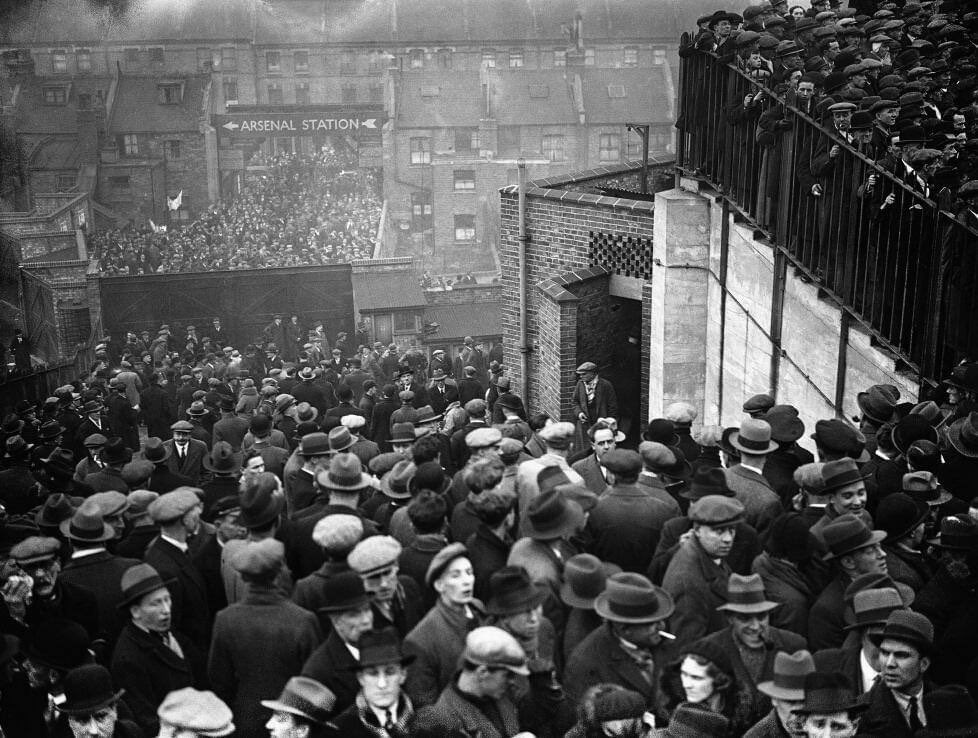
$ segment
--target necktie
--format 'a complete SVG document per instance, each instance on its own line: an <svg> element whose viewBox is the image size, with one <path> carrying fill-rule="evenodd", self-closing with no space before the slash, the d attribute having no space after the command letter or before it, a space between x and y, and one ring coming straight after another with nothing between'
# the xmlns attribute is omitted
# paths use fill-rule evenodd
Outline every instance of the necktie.
<svg viewBox="0 0 978 738"><path fill-rule="evenodd" d="M385 714L386 714L386 718L384 726L384 729L389 732L395 728L395 723L393 719L393 715L392 710L388 709Z"/></svg>
<svg viewBox="0 0 978 738"><path fill-rule="evenodd" d="M911 730L915 733L923 727L922 723L919 717L918 708L918 700L915 696L909 698L908 705L908 720Z"/></svg>

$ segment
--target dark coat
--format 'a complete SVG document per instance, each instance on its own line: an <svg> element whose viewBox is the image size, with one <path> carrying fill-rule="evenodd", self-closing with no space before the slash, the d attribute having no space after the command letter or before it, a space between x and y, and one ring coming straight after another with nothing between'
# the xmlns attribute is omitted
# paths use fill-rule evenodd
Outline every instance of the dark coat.
<svg viewBox="0 0 978 738"><path fill-rule="evenodd" d="M481 384L477 379L465 377L457 381L458 389L458 400L461 406L463 406L472 399L483 399L484 395L484 390Z"/></svg>
<svg viewBox="0 0 978 738"><path fill-rule="evenodd" d="M194 485L198 484L203 470L203 460L208 454L208 448L206 444L193 438L189 439L186 457L181 461L178 457L173 439L164 441L164 446L169 449L171 454L167 461L168 466L173 472L183 475L192 479Z"/></svg>
<svg viewBox="0 0 978 738"><path fill-rule="evenodd" d="M116 553L121 556L142 560L149 545L159 534L159 530L157 526L153 524L137 526L131 529L122 539L116 547Z"/></svg>
<svg viewBox="0 0 978 738"><path fill-rule="evenodd" d="M791 736L783 727L775 711L773 710L744 734L744 738L791 738Z"/></svg>
<svg viewBox="0 0 978 738"><path fill-rule="evenodd" d="M772 601L780 603L780 607L772 611L770 615L771 625L789 630L807 638L809 611L815 599L815 593L810 583L798 568L789 562L775 558L764 552L755 559L752 570L761 576L767 598Z"/></svg>
<svg viewBox="0 0 978 738"><path fill-rule="evenodd" d="M156 465L147 485L146 488L161 495L171 491L181 486L195 486L196 483L189 477L175 472L170 469L166 462L164 462Z"/></svg>
<svg viewBox="0 0 978 738"><path fill-rule="evenodd" d="M670 562L663 579L662 587L671 594L675 601L675 610L670 619L671 632L676 636L676 644L681 647L686 646L708 634L722 629L727 625L724 616L715 609L726 602L727 583L731 572L725 561L718 565L706 554L695 537L682 543Z"/></svg>
<svg viewBox="0 0 978 738"><path fill-rule="evenodd" d="M399 586L392 603L392 618L388 618L377 605L372 602L374 628L380 629L390 627L394 628L402 640L417 624L426 611L422 606L421 590L417 583L410 577L402 575L398 577Z"/></svg>
<svg viewBox="0 0 978 738"><path fill-rule="evenodd" d="M155 735L160 731L157 711L159 705L170 692L190 686L203 687L203 664L201 655L189 640L181 634L171 631L184 653L184 659L180 657L159 639L129 622L122 630L112 656L111 671L116 685L126 685L123 700L131 710L137 723L149 737Z"/></svg>
<svg viewBox="0 0 978 738"><path fill-rule="evenodd" d="M43 502L41 495L41 485L29 469L27 462L22 464L18 463L10 468L0 471L0 500L9 515L18 515L26 513Z"/></svg>
<svg viewBox="0 0 978 738"><path fill-rule="evenodd" d="M121 470L107 466L93 474L87 475L83 481L96 492L114 491L118 491L124 494L128 494L130 490L128 485L122 478Z"/></svg>
<svg viewBox="0 0 978 738"><path fill-rule="evenodd" d="M449 543L445 536L438 534L420 534L409 545L404 547L398 560L400 574L411 578L417 585L420 595L422 608L426 611L434 605L436 598L434 590L425 583L426 572L434 556Z"/></svg>
<svg viewBox="0 0 978 738"><path fill-rule="evenodd" d="M301 675L314 679L330 689L336 697L334 710L339 712L352 705L359 690L359 684L356 678L356 669L357 663L352 654L334 630L326 640L314 650L301 668Z"/></svg>
<svg viewBox="0 0 978 738"><path fill-rule="evenodd" d="M444 412L446 408L454 402L460 402L460 396L457 387L453 384L446 382L441 389L437 384L432 384L429 388L429 395L431 406L436 414L440 414Z"/></svg>
<svg viewBox="0 0 978 738"><path fill-rule="evenodd" d="M320 610L328 604L325 594L325 582L336 574L350 570L344 559L343 561L327 561L317 570L308 576L296 581L292 594L292 600L302 608L316 614L319 621L321 633L325 635L331 632L332 628L331 622L326 612Z"/></svg>
<svg viewBox="0 0 978 738"><path fill-rule="evenodd" d="M646 487L636 484L616 484L608 489L591 512L587 522L587 530L592 537L591 551L603 561L614 563L626 571L643 573L647 570L659 539L662 527L672 516L671 510L666 505L645 492Z"/></svg>
<svg viewBox="0 0 978 738"><path fill-rule="evenodd" d="M374 406L371 420L370 439L377 444L382 452L390 451L389 440L391 436L391 428L390 419L392 414L399 406L399 401L385 398L378 401Z"/></svg>
<svg viewBox="0 0 978 738"><path fill-rule="evenodd" d="M570 467L580 474L589 490L599 496L603 494L608 486L595 453L590 453L584 458L574 462Z"/></svg>
<svg viewBox="0 0 978 738"><path fill-rule="evenodd" d="M100 552L69 560L63 567L60 577L63 581L88 589L95 597L98 608L100 625L110 646L114 642L124 624L124 617L117 605L122 599L121 578L127 569L140 563L139 560L112 555L107 551Z"/></svg>
<svg viewBox="0 0 978 738"><path fill-rule="evenodd" d="M147 549L144 561L154 567L165 581L171 580L168 585L172 600L172 612L171 617L174 628L183 633L203 652L207 649L211 616L209 611L207 589L204 578L192 561L188 553L184 553L171 543L160 537L153 541Z"/></svg>
<svg viewBox="0 0 978 738"><path fill-rule="evenodd" d="M267 720L267 711L259 702L279 694L289 678L297 674L319 645L320 633L316 616L286 599L274 589L261 589L252 584L243 600L228 607L217 614L208 662L208 675L214 692L232 708L237 736L265 737L264 725Z"/></svg>
<svg viewBox="0 0 978 738"><path fill-rule="evenodd" d="M911 730L903 712L890 691L881 680L870 691L865 698L869 706L862 716L860 720L857 736L873 737L882 736L886 738L913 738L914 734ZM930 693L935 687L929 682L925 681L921 700L925 699L924 695Z"/></svg>
<svg viewBox="0 0 978 738"><path fill-rule="evenodd" d="M213 444L223 441L229 443L234 452L240 452L244 438L249 430L250 424L248 420L240 416L231 414L224 417L215 424L213 430Z"/></svg>
<svg viewBox="0 0 978 738"><path fill-rule="evenodd" d="M844 675L857 692L862 692L862 675L860 659L861 645L856 645L855 647L823 649L815 652L813 656L817 670L830 673L836 672Z"/></svg>
<svg viewBox="0 0 978 738"><path fill-rule="evenodd" d="M738 464L725 470L726 480L729 488L735 493L735 497L745 506L745 521L752 526L762 538L770 525L784 510L781 500L763 475Z"/></svg>
<svg viewBox="0 0 978 738"><path fill-rule="evenodd" d="M594 397L590 404L587 400L587 392L583 380L578 380L573 393L573 413L575 421L582 412L587 416L585 427L592 425L598 418L609 417L618 417L618 408L617 397L614 387L608 380L598 377L595 388Z"/></svg>
<svg viewBox="0 0 978 738"><path fill-rule="evenodd" d="M363 538L377 535L378 531L373 521L362 517L358 511L347 507L328 504L324 499L302 511L302 514L293 519L293 524L283 536L283 541L286 547L286 561L295 578L297 579L307 576L317 570L325 562L325 552L312 540L312 533L320 519L330 514L345 514L360 517L364 529Z"/></svg>
<svg viewBox="0 0 978 738"><path fill-rule="evenodd" d="M502 540L484 523L480 523L477 529L465 542L472 565L475 578L474 592L476 597L484 601L490 596L490 578L493 573L506 565L512 543Z"/></svg>
<svg viewBox="0 0 978 738"><path fill-rule="evenodd" d="M86 588L58 579L52 597L44 600L36 598L27 606L24 623L14 620L6 607L0 608L0 632L16 636L23 640L29 628L52 618L66 618L75 621L84 627L91 640L95 640L101 637L102 629L99 619L98 603L93 593Z"/></svg>
<svg viewBox="0 0 978 738"><path fill-rule="evenodd" d="M495 702L501 720L505 728L505 732L500 732L493 721L482 712L474 701L466 698L452 682L441 692L434 707L437 723L451 726L454 731L460 731L460 735L475 736L482 738L509 738L517 734L520 730L517 708L508 695Z"/></svg>
<svg viewBox="0 0 978 738"><path fill-rule="evenodd" d="M846 575L839 573L825 587L810 610L808 636L809 644L812 651L841 647L845 639L845 623L844 616L845 606L844 593L850 582Z"/></svg>

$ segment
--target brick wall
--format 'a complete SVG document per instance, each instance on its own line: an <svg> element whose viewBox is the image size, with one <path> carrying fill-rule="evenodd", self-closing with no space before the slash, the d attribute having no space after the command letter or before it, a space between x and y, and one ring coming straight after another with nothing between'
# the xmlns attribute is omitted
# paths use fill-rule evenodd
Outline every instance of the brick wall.
<svg viewBox="0 0 978 738"><path fill-rule="evenodd" d="M465 285L455 286L450 290L435 289L425 290L425 297L428 305L448 305L464 303L478 303L499 302L502 298L502 288L500 284L490 285L467 286Z"/></svg>

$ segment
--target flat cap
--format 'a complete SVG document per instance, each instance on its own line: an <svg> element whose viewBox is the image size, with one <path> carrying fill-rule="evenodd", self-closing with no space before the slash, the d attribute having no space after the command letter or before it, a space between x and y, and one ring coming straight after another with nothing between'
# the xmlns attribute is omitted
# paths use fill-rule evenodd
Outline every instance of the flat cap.
<svg viewBox="0 0 978 738"><path fill-rule="evenodd" d="M193 425L188 421L184 420L180 420L173 423L170 427L170 431L178 431L189 432L193 431Z"/></svg>
<svg viewBox="0 0 978 738"><path fill-rule="evenodd" d="M344 514L332 514L321 518L316 524L312 534L312 539L318 546L331 551L347 551L353 548L363 536L363 524L359 516Z"/></svg>
<svg viewBox="0 0 978 738"><path fill-rule="evenodd" d="M128 509L129 502L126 494L113 490L103 492L99 492L93 495L89 498L97 505L100 513L104 517L109 517L120 514Z"/></svg>
<svg viewBox="0 0 978 738"><path fill-rule="evenodd" d="M718 495L707 495L691 503L687 516L693 522L713 526L733 524L741 520L745 511L744 505L735 498Z"/></svg>
<svg viewBox="0 0 978 738"><path fill-rule="evenodd" d="M528 676L530 672L526 665L527 660L525 652L516 639L506 631L494 626L483 626L470 631L466 638L463 659L472 663L486 666L493 669L503 668L517 674Z"/></svg>
<svg viewBox="0 0 978 738"><path fill-rule="evenodd" d="M430 587L444 572L453 561L460 558L467 558L469 554L467 548L461 543L456 542L448 545L437 552L429 564L425 577L426 584Z"/></svg>
<svg viewBox="0 0 978 738"><path fill-rule="evenodd" d="M961 185L957 193L959 198L968 199L978 197L978 180L970 180Z"/></svg>
<svg viewBox="0 0 978 738"><path fill-rule="evenodd" d="M758 394L749 398L743 405L743 411L747 413L758 412L766 412L776 404L774 398L767 394Z"/></svg>
<svg viewBox="0 0 978 738"><path fill-rule="evenodd" d="M278 572L284 564L284 546L282 542L272 538L268 538L258 541L250 541L232 556L231 563L235 570L244 575L260 577Z"/></svg>
<svg viewBox="0 0 978 738"><path fill-rule="evenodd" d="M477 428L466 435L465 440L466 446L471 449L476 449L496 446L502 441L502 434L498 429L486 427L487 428Z"/></svg>
<svg viewBox="0 0 978 738"><path fill-rule="evenodd" d="M555 448L566 448L569 444L575 433L575 426L571 423L563 421L547 425L537 433L547 444Z"/></svg>
<svg viewBox="0 0 978 738"><path fill-rule="evenodd" d="M140 489L130 492L127 496L127 500L129 504L128 512L132 516L142 515L146 513L150 504L161 496L158 493L144 489Z"/></svg>
<svg viewBox="0 0 978 738"><path fill-rule="evenodd" d="M828 106L828 110L833 113L840 112L851 112L855 110L857 106L853 103L849 102L837 102Z"/></svg>
<svg viewBox="0 0 978 738"><path fill-rule="evenodd" d="M201 499L195 488L184 486L162 495L148 506L148 513L155 523L167 523L177 520L198 505L202 504Z"/></svg>
<svg viewBox="0 0 978 738"><path fill-rule="evenodd" d="M13 546L10 552L10 557L19 565L25 565L54 560L60 551L61 545L58 539L52 537L36 536L31 536Z"/></svg>
<svg viewBox="0 0 978 738"><path fill-rule="evenodd" d="M396 564L403 549L400 543L394 538L390 536L372 536L359 542L347 557L347 563L352 570L363 576L369 576L385 570Z"/></svg>
<svg viewBox="0 0 978 738"><path fill-rule="evenodd" d="M603 456L601 460L602 465L609 469L612 473L630 476L637 475L642 469L642 458L638 452L630 449L616 449L609 449Z"/></svg>
<svg viewBox="0 0 978 738"><path fill-rule="evenodd" d="M86 437L83 442L83 445L87 448L103 446L107 443L107 437L99 433L95 433Z"/></svg>
<svg viewBox="0 0 978 738"><path fill-rule="evenodd" d="M157 714L162 724L193 733L204 738L219 738L232 735L235 729L232 712L228 706L211 691L200 691L189 687L168 693L157 710Z"/></svg>
<svg viewBox="0 0 978 738"><path fill-rule="evenodd" d="M589 361L581 364L576 368L575 373L578 374L582 374L588 372L597 372L597 367L595 363Z"/></svg>
<svg viewBox="0 0 978 738"><path fill-rule="evenodd" d="M690 424L695 420L698 414L696 409L690 403L680 401L672 403L665 408L663 415L665 418L677 424Z"/></svg>

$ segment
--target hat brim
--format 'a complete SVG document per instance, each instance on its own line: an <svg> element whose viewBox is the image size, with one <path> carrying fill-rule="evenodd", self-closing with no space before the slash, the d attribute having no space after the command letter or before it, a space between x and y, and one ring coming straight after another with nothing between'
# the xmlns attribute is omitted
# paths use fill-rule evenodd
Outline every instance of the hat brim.
<svg viewBox="0 0 978 738"><path fill-rule="evenodd" d="M970 551L978 548L978 537L975 538L975 544L967 546L963 545L950 545L946 544L941 541L941 536L939 535L938 537L926 540L926 543L930 546L946 550L965 551Z"/></svg>
<svg viewBox="0 0 978 738"><path fill-rule="evenodd" d="M161 458L151 459L146 456L145 449L142 454L142 458L147 461L154 464L158 464L162 463L166 461L170 458L172 454L172 449L168 446L164 445L160 447L164 455Z"/></svg>
<svg viewBox="0 0 978 738"><path fill-rule="evenodd" d="M487 614L495 616L507 616L525 612L533 609L542 604L546 599L548 593L538 589L534 588L534 592L531 596L520 602L507 607L500 607L498 602L491 597L485 605L485 610Z"/></svg>
<svg viewBox="0 0 978 738"><path fill-rule="evenodd" d="M342 446L335 447L330 447L330 453L335 453L349 449L357 443L357 438L352 436L351 433L351 438L349 442Z"/></svg>
<svg viewBox="0 0 978 738"><path fill-rule="evenodd" d="M397 659L392 659L368 658L363 660L359 660L356 664L351 667L352 670L358 670L371 667L380 666L393 663L398 663L402 666L408 666L416 660L415 654L405 654Z"/></svg>
<svg viewBox="0 0 978 738"><path fill-rule="evenodd" d="M886 537L887 533L877 530L872 530L870 538L866 541L858 545L841 552L835 553L831 552L823 556L822 561L828 561L833 560L867 547L881 543Z"/></svg>
<svg viewBox="0 0 978 738"><path fill-rule="evenodd" d="M537 540L545 540L563 537L577 532L584 521L584 515L583 510L578 503L568 500L566 508L560 518L552 526L545 528L539 528L528 518L526 524L527 537Z"/></svg>
<svg viewBox="0 0 978 738"><path fill-rule="evenodd" d="M110 705L117 703L125 693L125 689L120 689L112 695L91 704L87 704L79 706L72 706L70 702L65 702L57 708L58 712L68 715L79 715L95 713Z"/></svg>
<svg viewBox="0 0 978 738"><path fill-rule="evenodd" d="M562 602L566 605L573 608L589 610L593 610L597 597L591 598L582 597L576 594L571 587L569 582L565 581L561 586L559 596Z"/></svg>
<svg viewBox="0 0 978 738"><path fill-rule="evenodd" d="M342 485L331 483L327 480L326 484L319 483L317 482L318 486L325 490L338 491L358 491L371 486L372 478L361 471L359 483L347 485Z"/></svg>
<svg viewBox="0 0 978 738"><path fill-rule="evenodd" d="M864 474L860 473L857 477L829 486L823 487L819 492L819 496L829 495L842 488L870 478L873 474ZM855 463L860 463L860 461L854 459Z"/></svg>
<svg viewBox="0 0 978 738"><path fill-rule="evenodd" d="M155 583L151 586L145 586L128 594L123 594L122 598L117 605L118 609L123 610L127 608L135 602L150 593L162 589L167 589L178 580L174 576L166 579L161 578L159 583Z"/></svg>
<svg viewBox="0 0 978 738"><path fill-rule="evenodd" d="M732 432L728 440L730 445L741 453L757 455L765 455L776 451L779 447L777 442L771 440L765 449L760 449L743 446L739 441L739 431Z"/></svg>
<svg viewBox="0 0 978 738"><path fill-rule="evenodd" d="M961 444L961 426L957 424L952 424L947 431L947 439L951 446L959 453L964 456L971 458L978 458L978 448L970 448Z"/></svg>
<svg viewBox="0 0 978 738"><path fill-rule="evenodd" d="M595 597L594 611L604 619L614 622L629 624L640 624L665 621L673 614L675 607L673 597L659 587L658 592L658 598L665 601L666 607L658 609L654 614L639 616L626 616L613 612L610 608L606 591Z"/></svg>
<svg viewBox="0 0 978 738"><path fill-rule="evenodd" d="M746 614L760 614L770 612L780 606L780 603L766 601L750 604L733 604L727 603L716 608L717 611L732 612Z"/></svg>
<svg viewBox="0 0 978 738"><path fill-rule="evenodd" d="M246 511L241 510L236 521L242 526L248 528L258 528L266 525L280 516L285 502L284 497L279 495L273 495L271 499L272 504L254 516L248 515Z"/></svg>
<svg viewBox="0 0 978 738"><path fill-rule="evenodd" d="M369 598L365 593L363 596L349 601L323 606L317 609L317 612L326 613L337 613L361 608L365 605L369 604Z"/></svg>
<svg viewBox="0 0 978 738"><path fill-rule="evenodd" d="M70 540L85 543L98 543L110 540L115 537L115 532L112 526L103 522L103 528L102 532L98 537L90 538L75 536L71 534L70 529L72 518L70 517L65 520L60 522L57 527L64 536Z"/></svg>
<svg viewBox="0 0 978 738"><path fill-rule="evenodd" d="M293 706L277 700L262 700L260 703L262 706L275 712L283 712L303 718L321 726L326 724L325 721L319 719L312 715Z"/></svg>
<svg viewBox="0 0 978 738"><path fill-rule="evenodd" d="M875 646L879 647L884 640L890 639L909 644L913 646L925 656L930 655L934 650L934 644L929 642L922 638L914 638L907 635L896 636L892 635L888 635L884 632L872 633L868 634L868 638Z"/></svg>
<svg viewBox="0 0 978 738"><path fill-rule="evenodd" d="M203 458L202 464L206 470L219 474L233 474L241 470L242 466L242 454L235 451L229 459L231 466L227 468L218 468L213 462L209 456Z"/></svg>
<svg viewBox="0 0 978 738"><path fill-rule="evenodd" d="M794 701L803 700L805 694L803 689L793 690L779 687L772 681L766 681L757 684L756 689L763 694L771 698Z"/></svg>

